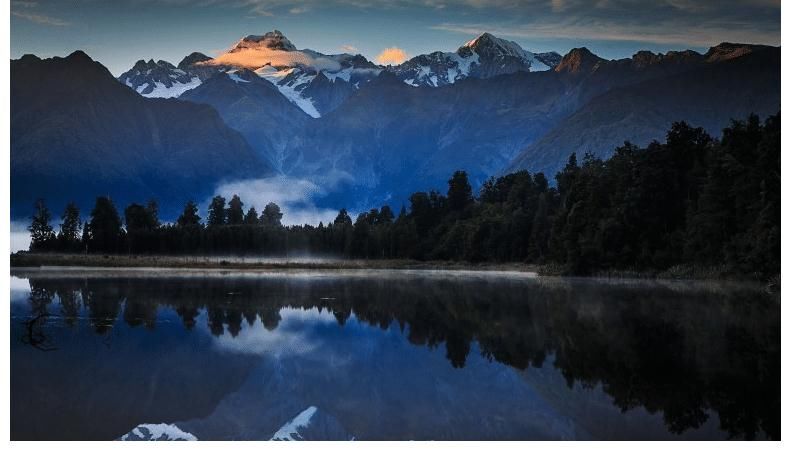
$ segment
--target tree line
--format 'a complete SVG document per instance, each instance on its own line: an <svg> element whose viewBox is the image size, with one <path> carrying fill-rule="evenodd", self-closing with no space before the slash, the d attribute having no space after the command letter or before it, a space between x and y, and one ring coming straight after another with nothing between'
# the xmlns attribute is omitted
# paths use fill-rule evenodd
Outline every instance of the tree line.
<svg viewBox="0 0 791 461"><path fill-rule="evenodd" d="M31 225L31 251L150 254L245 254L284 256L305 253L352 258L372 258L493 262L521 262L556 265L564 273L587 274L610 270L663 270L677 266L721 267L732 273L772 276L780 273L780 114L761 120L756 115L730 124L719 140L684 122L673 123L664 143L654 142L642 149L626 141L607 161L587 153L581 160L573 153L552 186L545 174L522 171L486 180L476 197L464 171L456 171L450 179L446 195L435 190L414 193L396 216L388 205L359 213L354 221L345 208L328 224L283 226L280 206L270 202L259 215L254 206L246 210L239 196L213 198L206 212L205 224L195 202L189 201L175 223L160 223L156 201L126 206L122 218L109 197L99 197L84 226L73 202L64 209L59 232L52 230L50 213L42 199L37 201Z"/></svg>

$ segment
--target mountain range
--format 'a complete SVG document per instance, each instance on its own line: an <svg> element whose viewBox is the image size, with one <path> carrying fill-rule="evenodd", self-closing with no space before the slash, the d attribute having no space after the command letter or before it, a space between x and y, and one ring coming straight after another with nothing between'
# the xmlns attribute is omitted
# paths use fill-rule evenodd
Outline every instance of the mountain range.
<svg viewBox="0 0 791 461"><path fill-rule="evenodd" d="M184 58L177 67L166 61L139 60L132 69L120 75L119 80L147 97L176 97L204 82L214 74L234 69L249 69L274 84L284 96L310 116L318 118L336 108L355 91L386 70L396 75L408 85L434 87L451 84L468 77L485 78L522 71L546 71L557 65L562 56L554 52L536 54L523 50L518 44L485 33L461 46L456 52L436 52L417 56L399 65L393 66L376 65L361 55L342 54L328 55L308 49L300 50L278 30L262 34L245 36L224 53L213 59L197 51Z"/></svg>
<svg viewBox="0 0 791 461"><path fill-rule="evenodd" d="M117 82L107 69L80 50L64 58L40 59L29 54L11 62L11 181L12 215L25 216L36 198L45 198L52 209L60 213L68 200L75 200L84 209L89 209L96 196L109 195L123 207L130 202L158 198L165 207L162 211L171 216L189 199L202 200L212 192L215 184L220 181L265 176L273 173L274 169L252 149L242 135L228 127L212 107L173 99L144 98Z"/></svg>
<svg viewBox="0 0 791 461"><path fill-rule="evenodd" d="M414 190L445 189L447 179L456 169L466 170L476 188L488 177L523 168L553 177L572 152L589 152L605 157L626 140L641 145L663 137L672 122L684 119L716 136L731 120L755 113L763 117L778 112L780 101L780 53L777 47L723 43L703 54L688 50L661 54L641 51L626 59L605 60L585 48L576 48L565 54L528 52L515 43L485 33L453 51L422 54L396 66L378 66L360 55L328 55L297 47L279 31L243 37L226 52L214 57L194 51L176 65L160 60L140 61L116 79L102 66L79 51L68 57L42 60L29 55L12 62L12 214L25 214L38 190L48 199L58 189L77 199L100 191L125 199L206 199L218 183L278 174L308 180L322 191L317 200L323 207L361 209L386 203L399 207ZM42 180L53 189L30 185Z"/></svg>

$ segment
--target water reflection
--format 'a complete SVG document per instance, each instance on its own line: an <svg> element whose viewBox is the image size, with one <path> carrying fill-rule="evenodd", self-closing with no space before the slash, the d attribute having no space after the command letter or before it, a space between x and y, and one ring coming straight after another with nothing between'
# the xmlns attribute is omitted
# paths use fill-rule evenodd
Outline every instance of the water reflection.
<svg viewBox="0 0 791 461"><path fill-rule="evenodd" d="M533 279L498 277L454 277L401 275L371 276L337 276L275 275L242 277L199 275L118 276L94 275L54 277L30 272L26 312L11 311L17 316L11 340L46 350L61 346L47 334L60 329L77 330L86 325L99 337L110 340L117 325L148 331L153 336L174 334L160 331L162 318L178 318L187 334L198 328L207 328L223 349L241 354L288 353L310 354L314 350L310 340L321 334L309 328L317 322L343 327L351 318L385 332L395 328L413 345L431 349L444 348L447 361L458 370L464 368L473 353L518 370L554 368L561 374L567 387L601 388L621 412L639 408L662 415L668 434L680 434L702 427L715 416L722 431L731 438L780 438L780 343L779 298L748 286L670 283L612 283L588 280ZM18 360L12 343L12 369ZM12 381L12 403L15 388L25 384Z"/></svg>

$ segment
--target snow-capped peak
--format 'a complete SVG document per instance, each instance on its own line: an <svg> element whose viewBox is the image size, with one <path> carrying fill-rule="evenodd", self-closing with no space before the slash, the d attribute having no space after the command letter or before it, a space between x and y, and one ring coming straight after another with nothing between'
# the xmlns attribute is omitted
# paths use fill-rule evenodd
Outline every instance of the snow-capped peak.
<svg viewBox="0 0 791 461"><path fill-rule="evenodd" d="M148 61L140 60L128 71L120 75L118 80L145 97L160 97L164 98L177 97L184 92L199 85L202 81L197 75L193 75L188 69L181 69L164 60L155 61L152 59Z"/></svg>
<svg viewBox="0 0 791 461"><path fill-rule="evenodd" d="M291 41L287 39L283 33L278 30L274 30L263 35L249 35L240 40L229 52L238 52L236 51L250 48L286 51L295 51L297 50Z"/></svg>
<svg viewBox="0 0 791 461"><path fill-rule="evenodd" d="M515 42L498 38L489 33L483 33L474 39L467 42L456 51L461 55L466 54L468 50L484 56L509 56L528 61L532 61L536 58L533 53L525 51L520 45Z"/></svg>
<svg viewBox="0 0 791 461"><path fill-rule="evenodd" d="M417 56L392 69L406 83L415 86L427 86L434 87L452 84L467 77L486 78L518 72L530 72L551 70L561 58L557 53L544 53L536 54L525 50L515 42L499 38L489 33L484 33L460 46L455 53L437 52Z"/></svg>
<svg viewBox="0 0 791 461"><path fill-rule="evenodd" d="M361 55L341 54L330 55L308 49L299 49L278 29L261 35L248 35L240 39L229 49L215 58L196 52L185 57L177 67L165 61L140 61L131 69L119 77L120 81L146 97L177 97L184 92L201 84L220 72L225 72L236 84L248 81L239 70L252 71L275 85L285 97L312 117L317 118L337 107L354 92L379 74L385 67L374 64ZM550 70L558 64L561 56L556 53L533 53L525 50L515 42L499 38L489 33L483 33L458 48L456 52L436 52L417 56L399 65L386 68L400 80L410 85L435 87L453 84L465 78L487 78L504 74Z"/></svg>

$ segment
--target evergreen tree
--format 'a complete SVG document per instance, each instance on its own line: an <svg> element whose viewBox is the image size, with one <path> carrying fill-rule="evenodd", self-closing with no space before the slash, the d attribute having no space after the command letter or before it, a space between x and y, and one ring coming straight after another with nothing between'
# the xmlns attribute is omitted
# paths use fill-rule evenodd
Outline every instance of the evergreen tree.
<svg viewBox="0 0 791 461"><path fill-rule="evenodd" d="M79 210L74 202L69 202L64 211L62 217L62 222L60 226L60 232L58 238L60 248L65 251L77 251L80 247L80 243L82 223L80 219L80 214Z"/></svg>
<svg viewBox="0 0 791 461"><path fill-rule="evenodd" d="M225 198L221 196L215 196L212 200L209 206L208 213L207 225L210 227L214 227L224 225L226 221Z"/></svg>
<svg viewBox="0 0 791 461"><path fill-rule="evenodd" d="M145 207L139 204L134 203L125 208L124 215L128 239L129 251L135 253L151 251L155 245L153 241L154 236L154 232L159 226L156 207L150 206L150 203Z"/></svg>
<svg viewBox="0 0 791 461"><path fill-rule="evenodd" d="M121 251L123 248L123 236L120 217L116 208L112 201L109 197L97 197L95 206L91 213L91 219L85 227L87 237L87 243L90 250L94 252L112 253Z"/></svg>
<svg viewBox="0 0 791 461"><path fill-rule="evenodd" d="M333 223L335 227L352 226L352 220L345 208L340 210Z"/></svg>
<svg viewBox="0 0 791 461"><path fill-rule="evenodd" d="M232 199L229 201L229 205L227 210L226 215L227 224L232 225L240 225L244 223L244 218L243 203L238 195L233 195Z"/></svg>
<svg viewBox="0 0 791 461"><path fill-rule="evenodd" d="M149 217L151 227L155 229L160 226L159 215L159 207L157 202L155 199L151 199L147 202L146 209L147 213Z"/></svg>
<svg viewBox="0 0 791 461"><path fill-rule="evenodd" d="M462 171L456 171L448 182L449 187L448 190L447 200L449 208L453 211L462 211L473 202L472 189L469 183L466 172Z"/></svg>
<svg viewBox="0 0 791 461"><path fill-rule="evenodd" d="M249 225L254 225L259 224L259 220L258 216L257 211L255 207L251 207L247 212L244 218L244 224Z"/></svg>
<svg viewBox="0 0 791 461"><path fill-rule="evenodd" d="M178 217L177 222L178 226L184 227L193 226L199 226L201 219L198 213L198 208L194 201L188 201L185 205L184 209L181 215Z"/></svg>
<svg viewBox="0 0 791 461"><path fill-rule="evenodd" d="M261 224L266 226L277 227L282 227L281 221L283 214L281 211L279 206L273 202L269 202L265 207L261 214L260 219Z"/></svg>
<svg viewBox="0 0 791 461"><path fill-rule="evenodd" d="M377 224L391 224L394 220L394 216L392 210L389 205L385 205L381 207L381 208L378 214L378 219Z"/></svg>
<svg viewBox="0 0 791 461"><path fill-rule="evenodd" d="M29 249L32 251L40 251L52 249L53 244L55 240L55 234L50 223L51 215L43 199L39 199L34 203L35 211L30 225L28 228L31 237L31 241Z"/></svg>

